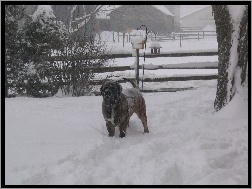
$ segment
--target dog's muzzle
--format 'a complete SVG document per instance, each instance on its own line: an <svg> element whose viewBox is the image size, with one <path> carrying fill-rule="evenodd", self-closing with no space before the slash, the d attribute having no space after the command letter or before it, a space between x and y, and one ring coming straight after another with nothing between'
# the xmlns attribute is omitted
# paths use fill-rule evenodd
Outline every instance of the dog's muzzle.
<svg viewBox="0 0 252 189"><path fill-rule="evenodd" d="M107 89L104 91L104 97L106 101L107 101L115 102L116 98L115 100L115 94L113 94L113 92L111 90Z"/></svg>

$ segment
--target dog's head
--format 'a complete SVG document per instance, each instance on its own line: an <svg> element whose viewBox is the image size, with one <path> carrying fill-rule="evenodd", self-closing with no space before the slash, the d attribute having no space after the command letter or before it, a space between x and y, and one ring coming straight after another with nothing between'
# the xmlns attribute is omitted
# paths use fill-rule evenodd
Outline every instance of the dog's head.
<svg viewBox="0 0 252 189"><path fill-rule="evenodd" d="M104 102L116 103L120 96L122 89L122 87L118 82L114 81L109 81L105 82L101 87L100 90L104 100L106 101Z"/></svg>

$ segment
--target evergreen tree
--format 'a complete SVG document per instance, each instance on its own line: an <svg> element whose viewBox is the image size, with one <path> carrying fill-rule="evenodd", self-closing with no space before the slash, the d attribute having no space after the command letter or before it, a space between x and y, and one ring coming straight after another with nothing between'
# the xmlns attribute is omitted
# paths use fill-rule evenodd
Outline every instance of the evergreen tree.
<svg viewBox="0 0 252 189"><path fill-rule="evenodd" d="M14 90L14 92L20 91L20 89L24 87L21 84L23 80L23 73L24 65L21 60L20 58L22 42L21 35L22 37L22 30L18 27L18 22L25 17L24 9L24 5L5 5L5 97L8 97L10 95L9 92L10 89Z"/></svg>
<svg viewBox="0 0 252 189"><path fill-rule="evenodd" d="M52 77L52 70L53 66L49 59L52 52L56 49L60 49L63 45L64 41L67 37L67 32L64 28L61 22L57 22L49 5L45 6L39 5L34 13L26 18L24 26L24 40L25 42L22 49L22 57L23 61L27 63L28 67L33 67L32 72L27 72L27 79L28 83L27 88L29 95L40 97L40 94L44 96L44 88L48 90L42 82L47 82L51 83Z"/></svg>

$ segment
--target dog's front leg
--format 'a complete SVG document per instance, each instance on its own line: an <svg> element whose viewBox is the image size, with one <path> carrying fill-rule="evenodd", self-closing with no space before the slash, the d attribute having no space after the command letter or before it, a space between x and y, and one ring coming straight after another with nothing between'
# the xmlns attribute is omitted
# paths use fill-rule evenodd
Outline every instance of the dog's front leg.
<svg viewBox="0 0 252 189"><path fill-rule="evenodd" d="M119 127L120 133L120 135L118 135L122 138L125 137L126 133L126 129L129 123L129 122L127 119L125 120L121 123Z"/></svg>
<svg viewBox="0 0 252 189"><path fill-rule="evenodd" d="M115 133L115 127L110 121L106 121L106 123L107 129L109 133L109 137L113 137Z"/></svg>

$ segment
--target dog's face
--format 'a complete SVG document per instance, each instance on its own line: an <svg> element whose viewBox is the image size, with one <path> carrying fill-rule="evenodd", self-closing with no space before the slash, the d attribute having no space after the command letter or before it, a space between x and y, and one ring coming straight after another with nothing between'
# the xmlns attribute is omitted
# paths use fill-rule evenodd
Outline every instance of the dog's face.
<svg viewBox="0 0 252 189"><path fill-rule="evenodd" d="M108 81L102 85L100 89L101 93L101 95L102 95L105 102L110 103L108 102L113 103L117 102L117 100L118 100L121 93L122 89L121 85L117 82L113 81Z"/></svg>

